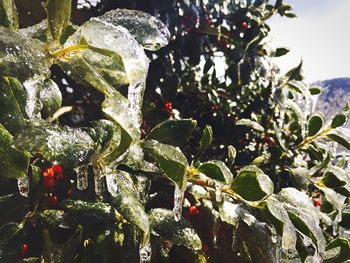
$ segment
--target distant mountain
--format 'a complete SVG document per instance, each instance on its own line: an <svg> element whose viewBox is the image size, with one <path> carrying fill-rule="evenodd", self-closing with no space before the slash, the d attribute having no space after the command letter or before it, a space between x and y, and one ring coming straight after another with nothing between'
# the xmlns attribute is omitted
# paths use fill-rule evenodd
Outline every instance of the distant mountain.
<svg viewBox="0 0 350 263"><path fill-rule="evenodd" d="M326 119L328 119L334 115L338 111L348 102L350 102L350 78L337 78L328 80L320 81L313 84L320 86L324 89L322 93L318 96L316 107L316 111L322 111L325 115ZM346 127L350 129L350 122L348 122Z"/></svg>

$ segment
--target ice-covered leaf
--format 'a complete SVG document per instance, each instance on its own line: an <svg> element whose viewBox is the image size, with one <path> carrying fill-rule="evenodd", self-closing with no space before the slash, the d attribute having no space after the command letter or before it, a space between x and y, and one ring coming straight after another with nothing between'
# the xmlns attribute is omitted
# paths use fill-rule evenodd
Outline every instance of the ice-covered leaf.
<svg viewBox="0 0 350 263"><path fill-rule="evenodd" d="M149 217L150 225L152 230L152 234L171 241L175 244L184 246L192 250L201 250L202 246L201 240L195 231L187 220L182 217L179 221L175 221L172 211L160 208L155 208L157 209L152 209L149 213Z"/></svg>
<svg viewBox="0 0 350 263"><path fill-rule="evenodd" d="M15 262L18 258L18 248L20 248L23 243L23 241L25 238L25 232L22 224L11 222L12 223L8 223L1 225L0 230L0 262L7 262L5 263Z"/></svg>
<svg viewBox="0 0 350 263"><path fill-rule="evenodd" d="M139 199L137 194L137 190L133 183L132 179L129 174L123 171L117 171L106 174L106 178L107 184L107 188L112 197L112 203L115 207L123 216L127 220L135 225L141 230L142 234L142 244L144 245L148 244L150 237L150 226L148 218L143 206Z"/></svg>
<svg viewBox="0 0 350 263"><path fill-rule="evenodd" d="M187 142L188 139L192 133L194 128L196 127L197 121L190 119L182 119L178 120L168 120L161 123L152 129L148 135L146 136L145 140L156 140L161 143L176 146L180 146Z"/></svg>
<svg viewBox="0 0 350 263"><path fill-rule="evenodd" d="M122 26L126 28L145 49L154 51L159 49L167 45L170 39L170 33L167 27L163 22L147 13L140 11L136 10L120 9L115 9L117 10L112 10L99 17L100 20L108 22L116 26Z"/></svg>
<svg viewBox="0 0 350 263"><path fill-rule="evenodd" d="M197 153L194 158L194 163L197 163L201 156L210 144L211 143L213 138L213 134L212 127L206 124L202 132Z"/></svg>
<svg viewBox="0 0 350 263"><path fill-rule="evenodd" d="M213 160L203 163L198 167L198 171L215 180L228 184L232 182L233 176L231 172L227 166L222 161L216 160Z"/></svg>
<svg viewBox="0 0 350 263"><path fill-rule="evenodd" d="M255 130L262 132L264 131L264 128L258 123L252 120L248 119L241 119L236 122L237 127L238 126L246 126Z"/></svg>
<svg viewBox="0 0 350 263"><path fill-rule="evenodd" d="M0 43L0 74L3 76L8 76L16 78L23 82L36 76L40 76L40 78L45 79L49 77L51 73L49 68L52 64L52 61L49 55L45 44L37 40L27 38L18 33L12 32L8 29L0 27L0 36L1 34Z"/></svg>
<svg viewBox="0 0 350 263"><path fill-rule="evenodd" d="M35 24L35 25L19 29L19 31L18 31L23 37L35 39L45 42L47 41L47 27L48 23L47 20L43 20L39 23Z"/></svg>
<svg viewBox="0 0 350 263"><path fill-rule="evenodd" d="M332 132L326 135L327 138L338 143L340 145L344 147L348 150L350 150L350 129L346 128L339 128L335 130L330 131Z"/></svg>
<svg viewBox="0 0 350 263"><path fill-rule="evenodd" d="M132 123L129 117L128 110L128 100L123 96L119 93L118 96L110 97L111 98L106 98L102 105L102 110L106 116L117 123L128 133L131 138L136 139L140 137L140 130L135 128Z"/></svg>
<svg viewBox="0 0 350 263"><path fill-rule="evenodd" d="M148 140L150 141L145 141L143 147L144 151L154 157L162 171L166 176L180 187L182 190L184 187L188 165L187 159L178 147L173 146L160 143L154 140Z"/></svg>
<svg viewBox="0 0 350 263"><path fill-rule="evenodd" d="M1 213L0 218L0 225L2 225L6 223L6 222L13 221L21 222L26 214L29 210L29 200L18 193L8 195L0 197L0 211L6 211L6 213Z"/></svg>
<svg viewBox="0 0 350 263"><path fill-rule="evenodd" d="M282 250L286 255L291 256L295 254L296 250L297 235L296 230L290 219L289 219L287 211L283 207L283 206L277 199L272 196L263 201L264 207L264 212L271 218L272 216L272 221L282 238Z"/></svg>
<svg viewBox="0 0 350 263"><path fill-rule="evenodd" d="M344 113L340 113L336 115L335 115L332 120L331 124L331 128L335 129L336 128L337 128L345 124L348 120L348 116Z"/></svg>
<svg viewBox="0 0 350 263"><path fill-rule="evenodd" d="M13 31L17 31L19 27L19 24L17 10L14 0L0 0L0 25L4 27L8 28Z"/></svg>
<svg viewBox="0 0 350 263"><path fill-rule="evenodd" d="M312 116L311 116L308 121L308 136L313 136L317 134L321 129L322 128L324 123L324 119L322 115L316 114Z"/></svg>
<svg viewBox="0 0 350 263"><path fill-rule="evenodd" d="M220 216L223 221L228 223L234 226L237 226L239 222L240 216L240 204L235 204L228 201L224 201L219 207L219 210Z"/></svg>
<svg viewBox="0 0 350 263"><path fill-rule="evenodd" d="M59 227L61 225L59 224L64 224L64 211L60 210L49 209L40 213L40 219L44 227L51 229L55 229Z"/></svg>
<svg viewBox="0 0 350 263"><path fill-rule="evenodd" d="M66 199L62 202L62 206L67 214L65 217L66 221L70 226L75 227L82 225L86 231L97 228L102 229L116 222L116 218L112 207L106 203L98 202L87 202L79 200L74 200Z"/></svg>
<svg viewBox="0 0 350 263"><path fill-rule="evenodd" d="M4 177L13 178L20 178L26 176L29 164L30 157L31 157L29 153L18 150L13 147L13 138L11 134L0 124L0 158L1 162L0 163L0 176Z"/></svg>
<svg viewBox="0 0 350 263"><path fill-rule="evenodd" d="M60 127L41 121L29 123L22 131L17 134L14 140L14 144L20 149L28 150L33 153L40 153L49 160L53 162L56 161L67 167L78 167L89 162L91 156L94 151L94 142L88 133L78 128Z"/></svg>
<svg viewBox="0 0 350 263"><path fill-rule="evenodd" d="M244 199L248 201L256 201L260 200L269 195L273 193L274 186L271 180L263 171L258 168L254 166L246 166L238 172L238 175L234 179L230 187L235 193L239 195Z"/></svg>
<svg viewBox="0 0 350 263"><path fill-rule="evenodd" d="M0 80L0 122L9 132L13 134L25 126L25 121L23 113L24 113L24 101L23 101L25 94L24 89L21 85L16 79L8 77L2 77Z"/></svg>
<svg viewBox="0 0 350 263"><path fill-rule="evenodd" d="M282 203L283 207L288 213L289 217L296 229L302 233L309 238L314 245L318 252L321 257L324 253L325 249L325 240L322 231L319 226L319 221L318 212L307 195L305 193L301 192L294 188L283 188L279 193L275 195L276 199Z"/></svg>
<svg viewBox="0 0 350 263"><path fill-rule="evenodd" d="M59 42L60 39L69 23L71 15L71 9L72 1L70 0L46 0L45 7L47 15L48 27L48 33L51 39L55 40L55 41Z"/></svg>
<svg viewBox="0 0 350 263"><path fill-rule="evenodd" d="M280 57L286 55L288 53L289 53L290 50L286 48L282 48L284 47L280 48L277 48L275 51L275 52L274 56L276 57Z"/></svg>
<svg viewBox="0 0 350 263"><path fill-rule="evenodd" d="M233 166L234 163L236 158L237 152L234 146L230 145L228 145L227 150L227 165L229 168Z"/></svg>
<svg viewBox="0 0 350 263"><path fill-rule="evenodd" d="M327 263L332 263L345 262L350 259L350 243L349 239L339 237L333 240L328 243L326 248L327 250L327 252L333 249L339 248L338 249L336 255L332 255L332 257L330 258L326 258L324 262Z"/></svg>
<svg viewBox="0 0 350 263"><path fill-rule="evenodd" d="M350 178L348 172L345 170L335 166L334 166L327 169L324 174L321 181L324 185L335 190L335 191L348 197L350 197Z"/></svg>

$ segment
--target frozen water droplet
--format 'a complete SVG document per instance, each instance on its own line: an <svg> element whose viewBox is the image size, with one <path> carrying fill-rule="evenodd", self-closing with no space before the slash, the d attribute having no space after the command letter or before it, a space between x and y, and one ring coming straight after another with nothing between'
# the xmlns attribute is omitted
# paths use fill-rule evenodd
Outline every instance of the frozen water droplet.
<svg viewBox="0 0 350 263"><path fill-rule="evenodd" d="M101 195L105 192L106 188L104 178L102 178L101 179L100 174L95 174L94 178L95 188L95 192L97 196L103 196Z"/></svg>
<svg viewBox="0 0 350 263"><path fill-rule="evenodd" d="M140 128L142 121L142 108L143 96L145 88L145 82L141 82L143 83L130 84L128 90L129 110L130 118L134 127L138 129Z"/></svg>
<svg viewBox="0 0 350 263"><path fill-rule="evenodd" d="M151 261L151 244L150 242L145 245L140 245L139 253L140 257L140 263L147 263Z"/></svg>
<svg viewBox="0 0 350 263"><path fill-rule="evenodd" d="M77 189L80 190L84 190L88 188L88 168L87 166L83 166L75 169L77 176Z"/></svg>
<svg viewBox="0 0 350 263"><path fill-rule="evenodd" d="M19 192L22 196L27 197L28 197L30 185L29 178L28 176L24 176L26 177L18 178L17 180Z"/></svg>
<svg viewBox="0 0 350 263"><path fill-rule="evenodd" d="M216 202L222 202L223 198L221 189L220 185L216 184L215 185L215 198Z"/></svg>
<svg viewBox="0 0 350 263"><path fill-rule="evenodd" d="M181 219L182 213L182 205L184 197L184 190L180 189L180 187L176 184L175 183L174 200L174 205L173 209L174 217L175 221L179 221Z"/></svg>

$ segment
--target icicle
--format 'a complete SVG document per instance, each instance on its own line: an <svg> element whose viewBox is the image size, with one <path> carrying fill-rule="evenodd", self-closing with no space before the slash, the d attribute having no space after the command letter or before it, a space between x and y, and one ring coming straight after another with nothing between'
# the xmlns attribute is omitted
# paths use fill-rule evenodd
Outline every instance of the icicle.
<svg viewBox="0 0 350 263"><path fill-rule="evenodd" d="M220 185L216 184L215 185L215 198L216 202L222 202L223 198L221 189Z"/></svg>
<svg viewBox="0 0 350 263"><path fill-rule="evenodd" d="M151 261L151 244L150 242L145 245L140 245L139 253L140 257L140 263L147 263Z"/></svg>
<svg viewBox="0 0 350 263"><path fill-rule="evenodd" d="M29 178L28 176L24 176L26 177L18 178L17 180L19 192L22 196L27 197L28 197L30 185Z"/></svg>
<svg viewBox="0 0 350 263"><path fill-rule="evenodd" d="M333 236L337 236L338 230L339 225L338 227L339 222L341 222L342 220L342 210L339 210L338 213L333 221L332 225L333 231Z"/></svg>
<svg viewBox="0 0 350 263"><path fill-rule="evenodd" d="M237 230L237 226L234 226L233 228L232 237L232 241L231 248L232 246L232 250L235 254L238 250L238 239Z"/></svg>
<svg viewBox="0 0 350 263"><path fill-rule="evenodd" d="M139 129L141 125L142 121L142 107L143 95L145 88L145 82L140 82L142 83L131 83L129 86L128 90L129 110L130 118L132 123L135 128Z"/></svg>
<svg viewBox="0 0 350 263"><path fill-rule="evenodd" d="M179 221L181 219L182 213L182 205L184 197L184 190L180 189L178 185L176 184L175 183L174 200L174 208L173 206L174 217L175 221Z"/></svg>
<svg viewBox="0 0 350 263"><path fill-rule="evenodd" d="M102 195L105 191L106 190L105 187L106 189L104 182L104 178L101 178L99 174L95 174L94 178L95 188L95 192L97 196L102 196Z"/></svg>
<svg viewBox="0 0 350 263"><path fill-rule="evenodd" d="M80 190L84 190L88 188L88 168L87 166L83 166L75 169L77 176L77 189Z"/></svg>

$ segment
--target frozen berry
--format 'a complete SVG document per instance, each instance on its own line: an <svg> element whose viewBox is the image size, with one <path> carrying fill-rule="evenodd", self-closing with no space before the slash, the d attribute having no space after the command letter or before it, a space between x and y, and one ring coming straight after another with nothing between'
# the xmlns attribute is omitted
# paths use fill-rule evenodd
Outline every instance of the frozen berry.
<svg viewBox="0 0 350 263"><path fill-rule="evenodd" d="M195 206L191 206L189 209L189 214L193 216L197 216L199 213L199 209Z"/></svg>
<svg viewBox="0 0 350 263"><path fill-rule="evenodd" d="M249 26L248 22L244 21L241 23L242 30L243 28L245 30L250 28L250 24Z"/></svg>
<svg viewBox="0 0 350 263"><path fill-rule="evenodd" d="M62 167L59 165L53 165L51 168L54 172L60 175L62 175L63 171L62 172Z"/></svg>
<svg viewBox="0 0 350 263"><path fill-rule="evenodd" d="M171 111L173 110L172 103L169 101L167 101L164 106L166 110Z"/></svg>
<svg viewBox="0 0 350 263"><path fill-rule="evenodd" d="M53 188L56 184L56 179L55 181L54 177L51 177L47 176L43 178L44 187L47 188Z"/></svg>
<svg viewBox="0 0 350 263"><path fill-rule="evenodd" d="M317 197L313 198L313 205L316 207L321 206L322 203L321 202L320 198L315 198Z"/></svg>

